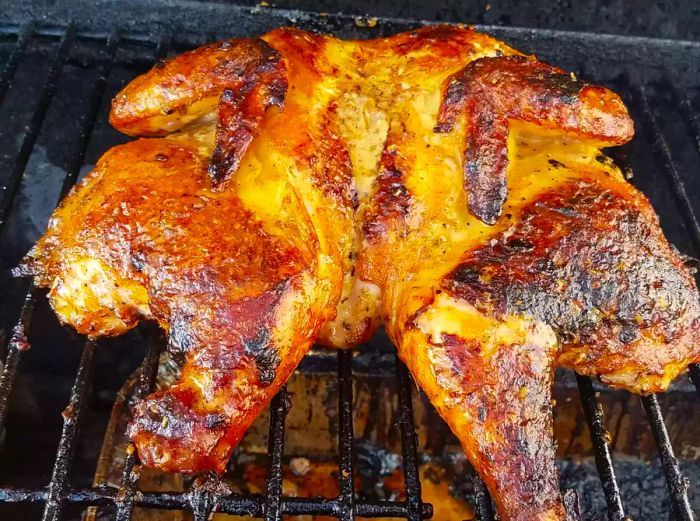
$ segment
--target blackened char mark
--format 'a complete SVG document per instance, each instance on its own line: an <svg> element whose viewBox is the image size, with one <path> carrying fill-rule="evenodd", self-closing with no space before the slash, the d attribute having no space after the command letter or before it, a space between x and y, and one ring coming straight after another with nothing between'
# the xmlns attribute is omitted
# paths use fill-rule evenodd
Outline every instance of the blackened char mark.
<svg viewBox="0 0 700 521"><path fill-rule="evenodd" d="M219 102L219 120L216 136L216 146L208 168L213 187L218 187L238 169L241 160L252 141L259 131L262 120L267 110L274 106L282 109L288 84L285 65L281 55L261 39L223 42L219 45L244 45L248 47L240 52L240 58L223 61L215 72L228 80Z"/></svg>
<svg viewBox="0 0 700 521"><path fill-rule="evenodd" d="M560 512L559 497L559 483L554 463L555 451L552 435L551 390L554 345L525 342L512 345L505 344L488 348L477 341L443 333L440 339L440 345L463 397L455 400L470 417L469 432L463 433L469 453L476 455L475 466L488 485L497 501L501 512L508 512L513 520L545 519L541 512ZM552 515L546 519L564 519Z"/></svg>
<svg viewBox="0 0 700 521"><path fill-rule="evenodd" d="M315 184L323 190L325 196L331 199L343 208L347 209L356 210L358 205L358 196L353 176L352 163L347 145L341 136L338 123L339 119L336 103L331 101L318 128L318 135L308 144L310 152L308 156L309 166L313 174Z"/></svg>
<svg viewBox="0 0 700 521"><path fill-rule="evenodd" d="M289 287L289 281L282 281L259 295L243 298L233 303L219 306L212 304L214 311L210 314L193 314L184 310L177 309L171 312L169 324L169 351L180 360L188 359L191 363L204 370L227 373L237 368L253 364L257 372L259 384L264 387L269 385L274 381L277 369L280 363L279 346L275 345L271 333L275 325L279 301L284 293Z"/></svg>
<svg viewBox="0 0 700 521"><path fill-rule="evenodd" d="M168 349L171 354L178 356L182 358L183 354L196 346L196 340L191 325L193 316L189 314L180 311L176 311L170 318L168 340Z"/></svg>
<svg viewBox="0 0 700 521"><path fill-rule="evenodd" d="M253 359L257 368L259 381L261 385L266 386L270 385L274 380L277 368L281 361L278 351L270 342L269 330L265 328L261 328L255 336L249 339L244 340L244 353Z"/></svg>
<svg viewBox="0 0 700 521"><path fill-rule="evenodd" d="M487 224L494 224L500 216L507 195L506 174L508 163L507 143L509 131L509 119L521 120L547 128L576 134L604 145L620 145L632 138L633 124L620 98L607 89L583 83L560 69L546 65L531 58L510 56L506 57L483 58L473 61L446 80L435 132L451 132L459 114L466 113L467 119L466 142L464 165L464 181L471 213Z"/></svg>
<svg viewBox="0 0 700 521"><path fill-rule="evenodd" d="M485 313L501 316L507 314L522 314L534 317L552 326L562 342L583 345L604 342L614 350L635 341L643 329L650 329L666 342L673 342L687 326L684 316L698 314L698 297L690 276L671 252L650 216L624 197L606 190L594 181L576 181L542 196L524 209L520 222L499 235L493 243L472 252L443 280L443 287L452 294L468 301Z"/></svg>
<svg viewBox="0 0 700 521"><path fill-rule="evenodd" d="M408 167L405 160L397 149L390 136L387 141L381 157L382 169L376 180L376 191L372 203L372 207L363 224L363 233L370 243L374 243L385 237L390 229L400 229L405 219L408 215L411 207L412 196L405 183L405 171Z"/></svg>
<svg viewBox="0 0 700 521"><path fill-rule="evenodd" d="M472 46L463 44L465 40L469 41L474 38L472 29L443 24L424 27L408 32L398 34L387 39L390 43L392 50L396 55L401 56L414 52L424 52L426 48L430 49L433 56L439 56L443 54L450 56L473 52Z"/></svg>
<svg viewBox="0 0 700 521"><path fill-rule="evenodd" d="M160 437L170 440L178 441L184 437L193 437L198 431L207 430L207 436L219 438L224 435L228 424L228 419L220 414L195 412L190 404L192 400L181 392L170 394L160 391L137 403L132 411L133 419L129 426L129 435L133 436L141 432L157 433Z"/></svg>

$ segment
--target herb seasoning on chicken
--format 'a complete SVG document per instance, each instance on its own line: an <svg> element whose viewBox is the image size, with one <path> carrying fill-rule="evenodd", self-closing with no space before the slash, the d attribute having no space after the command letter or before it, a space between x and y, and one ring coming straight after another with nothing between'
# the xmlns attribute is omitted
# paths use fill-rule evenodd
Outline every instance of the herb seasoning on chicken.
<svg viewBox="0 0 700 521"><path fill-rule="evenodd" d="M600 161L600 147L623 144L633 136L633 125L619 96L520 54L497 40L463 27L434 26L373 41L342 41L293 29L278 29L259 38L211 44L160 64L128 85L115 99L111 120L116 129L144 138L110 149L55 213L48 230L24 262L40 285L49 287L52 306L63 321L90 336L121 334L142 319L155 319L169 334L170 349L185 361L179 382L137 404L129 432L145 465L179 471L221 470L249 425L287 379L313 342L346 349L367 340L382 323L417 381L460 440L471 462L487 483L503 521L565 520L554 460L550 392L553 369L558 364L635 392L663 391L688 364L699 360L700 305L693 277L663 237L650 205L610 161Z"/></svg>

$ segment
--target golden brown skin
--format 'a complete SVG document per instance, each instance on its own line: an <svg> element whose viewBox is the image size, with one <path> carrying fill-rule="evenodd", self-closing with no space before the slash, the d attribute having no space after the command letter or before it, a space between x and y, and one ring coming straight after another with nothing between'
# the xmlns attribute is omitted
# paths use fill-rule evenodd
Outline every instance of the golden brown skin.
<svg viewBox="0 0 700 521"><path fill-rule="evenodd" d="M293 191L275 186L275 221L264 222L248 208L234 190L213 191L208 173L215 134L217 146L229 139L221 134L222 123L204 113L183 132L164 139L141 139L110 150L54 215L48 232L34 255L51 268L40 276L40 283L52 286L51 301L62 319L74 325L79 332L93 336L120 334L143 318L155 318L168 332L170 350L182 354L184 363L181 380L168 391L153 394L136 407L130 433L145 464L169 470L194 471L211 468L222 472L231 452L256 416L285 382L332 313L341 274L328 260L306 209ZM169 114L161 116L153 97L172 97L166 111L192 117L201 98L220 94L227 111L232 78L213 78L207 87L208 63L225 63L224 74L259 62L260 47L279 57L266 43L243 40L208 46L158 66L117 95L110 120L120 129L155 135L166 132L178 121ZM282 104L274 91L269 98L248 106L247 118L261 122L268 106ZM256 83L247 87L251 92L261 92Z"/></svg>
<svg viewBox="0 0 700 521"><path fill-rule="evenodd" d="M468 124L466 153L463 167L470 211L488 224L494 224L501 214L506 195L508 122L514 119L534 123L541 127L574 133L601 146L621 145L630 140L634 132L632 122L619 96L604 88L586 84L560 69L536 61L533 57L509 56L476 60L448 79L435 132L451 131L459 112L466 111Z"/></svg>
<svg viewBox="0 0 700 521"><path fill-rule="evenodd" d="M137 405L130 431L144 463L169 470L221 470L247 426L285 380L313 341L345 349L365 341L382 322L420 386L459 438L469 458L490 489L503 521L565 520L556 471L551 427L550 384L557 363L638 393L661 390L700 354L693 340L700 328L698 294L689 272L663 238L651 206L598 149L630 139L633 126L618 97L603 88L586 85L491 38L462 27L437 26L370 41L341 41L292 29L273 30L260 41L243 40L205 47L169 61L133 82L116 98L111 121L128 133L169 137L136 141L111 150L63 204L26 263L41 285L52 287L49 299L62 320L93 336L119 334L143 318L155 318L169 333L170 349L184 354L182 381ZM229 111L247 109L240 147L226 147L226 137L240 131ZM262 96L262 102L231 104L245 88ZM226 175L206 176L212 154ZM217 73L229 58L238 66Z"/></svg>
<svg viewBox="0 0 700 521"><path fill-rule="evenodd" d="M136 78L117 95L113 103L110 121L116 128L129 135L160 136L177 130L218 110L218 121L215 148L209 162L209 172L216 187L235 172L246 150L259 130L264 113L272 106L282 108L287 87L286 71L281 55L260 39L240 39L217 42L180 55L177 60L160 61L151 71Z"/></svg>
<svg viewBox="0 0 700 521"><path fill-rule="evenodd" d="M498 317L525 314L551 326L562 346L557 365L573 368L580 374L599 375L604 382L646 393L664 391L674 373L665 374L670 360L684 367L697 356L697 349L688 349L700 324L700 309L692 277L663 238L656 217L640 194L629 190L626 183L582 175L563 185L556 191L543 194L523 207L519 221L495 236L488 244L469 252L442 282L442 288L450 294L471 303L484 314Z"/></svg>
<svg viewBox="0 0 700 521"><path fill-rule="evenodd" d="M69 197L53 218L52 225L57 232L42 243L41 253L54 269L43 283L51 284L54 306L72 284L88 284L80 290L85 300L56 309L82 333L93 336L117 334L134 325L144 316L153 317L169 332L169 350L182 354L185 360L181 381L166 392L155 393L138 405L131 431L143 463L171 470L195 471L206 467L222 471L230 453L252 421L290 375L310 345L322 323L329 296L328 276L319 264L313 230L300 211L292 224L297 235L270 235L230 190L215 194L208 189L207 161L199 157L192 143L167 139L139 140L111 149L98 163L81 188L79 197ZM91 268L92 259L98 259L109 268Z"/></svg>

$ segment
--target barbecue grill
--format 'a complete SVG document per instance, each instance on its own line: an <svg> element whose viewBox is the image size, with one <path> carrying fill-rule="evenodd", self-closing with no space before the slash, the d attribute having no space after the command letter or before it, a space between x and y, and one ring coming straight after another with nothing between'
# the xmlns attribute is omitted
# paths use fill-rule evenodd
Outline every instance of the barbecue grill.
<svg viewBox="0 0 700 521"><path fill-rule="evenodd" d="M78 452L79 436L95 434L93 408L112 406L98 391L116 387L140 363L138 393L141 397L153 390L163 338L147 326L121 339L92 342L59 328L46 306L43 292L7 274L41 231L52 208L108 147L126 138L109 129L106 118L110 98L127 81L163 57L222 37L258 35L275 27L292 24L355 39L386 35L416 27L420 22L393 18L368 19L354 16L206 2L119 3L78 1L47 5L42 2L6 9L0 15L0 132L2 147L0 162L0 249L2 257L0 328L6 332L0 386L0 430L7 429L0 468L0 517L13 520L28 515L45 520L77 519L88 506L97 506L119 521L131 519L135 506L190 511L196 521L208 520L213 511L277 520L286 515L324 515L348 521L357 517L394 517L417 521L432 517L432 506L422 501L418 468L420 461L411 397L415 387L407 371L387 347L349 352L314 349L303 362L301 370L337 371L339 495L335 498L317 499L283 496L282 489L286 413L294 401L284 389L272 402L269 431L269 462L266 487L262 494L233 494L212 477L198 478L186 492L146 492L138 489L138 463L135 451L127 451L120 487L92 486L84 477L95 465L95 455ZM634 142L612 153L618 163L634 172L632 182L642 189L660 215L662 227L670 241L690 256L700 255L700 109L700 42L553 30L477 25L477 29L491 34L550 63L579 72L584 78L609 86L624 96L638 128ZM354 492L353 371L396 375L405 500L363 500ZM49 482L36 483L43 471L29 461L26 473L36 478L19 480L14 451L33 440L12 438L12 408L36 406L24 400L27 383L52 390L45 422L63 421ZM627 511L618 484L600 399L606 388L588 378L567 377L579 391L610 521L623 521ZM700 483L688 483L682 472L663 418L661 395L641 398L666 479L670 519L693 521L692 496L700 494ZM478 520L495 519L490 499L482 482L474 477L473 500ZM693 366L688 380L674 384L674 391L700 394L700 368ZM579 518L577 493L564 493L571 520ZM22 379L25 371L54 376L32 380Z"/></svg>

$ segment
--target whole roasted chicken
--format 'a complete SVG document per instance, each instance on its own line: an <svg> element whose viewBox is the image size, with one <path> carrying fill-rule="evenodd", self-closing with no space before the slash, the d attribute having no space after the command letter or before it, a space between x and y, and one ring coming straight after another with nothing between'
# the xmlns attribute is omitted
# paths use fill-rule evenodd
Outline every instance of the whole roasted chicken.
<svg viewBox="0 0 700 521"><path fill-rule="evenodd" d="M663 390L688 364L700 360L700 302L692 275L664 238L648 200L625 181L618 168L599 149L628 142L634 127L619 97L465 27L435 26L376 40L347 42L294 29L278 29L259 38L222 41L160 63L125 87L112 103L111 122L117 129L142 138L109 150L55 212L45 235L27 257L23 269L49 290L50 301L61 320L92 337L121 334L143 319L155 320L168 332L169 348L185 359L180 381L168 390L152 394L136 407L130 431L143 464L173 471L221 470L250 423L288 378L313 342L346 349L367 340L382 323L418 383L461 441L467 455L488 486L503 521L564 520L555 461L549 391L555 366L566 367L639 394Z"/></svg>

